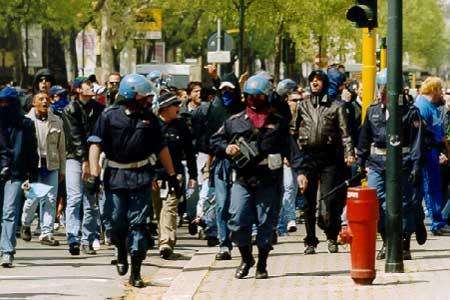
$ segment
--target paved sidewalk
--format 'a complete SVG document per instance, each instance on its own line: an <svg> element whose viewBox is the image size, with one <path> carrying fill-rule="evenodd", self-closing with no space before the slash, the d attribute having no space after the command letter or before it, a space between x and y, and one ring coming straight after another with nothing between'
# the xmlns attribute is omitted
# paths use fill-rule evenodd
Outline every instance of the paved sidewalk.
<svg viewBox="0 0 450 300"><path fill-rule="evenodd" d="M9 299L87 299L91 300L100 299L133 299L135 288L130 287L127 283L128 275L121 277L117 274L115 267L109 263L114 257L113 247L102 246L97 255L93 256L81 255L77 257L73 257L68 253L64 233L59 233L56 238L64 244L58 247L42 246L34 236L32 242L24 242L19 238L13 269L5 269L0 267L0 300ZM146 290L147 294L152 296L145 299L154 299L163 295L170 285L172 281L183 269L195 252L204 247L207 241L201 241L187 235L185 226L180 231L176 260L161 260L156 250L149 251L148 256L144 263L142 272L144 279L149 286Z"/></svg>
<svg viewBox="0 0 450 300"><path fill-rule="evenodd" d="M318 248L318 254L306 257L303 253L304 248L300 240L304 235L297 234L291 236L280 238L280 242L270 256L268 269L270 278L266 280L254 280L254 267L248 278L241 280L233 279L234 272L240 261L235 250L232 262L213 262L208 272L192 298L197 299L302 299L408 299L450 299L450 237L430 237L429 241L423 246L418 246L414 240L412 244L414 261L405 261L405 274L384 274L384 261L377 262L377 277L372 286L359 286L354 284L349 273L349 248L340 247L341 252L337 254L329 254L326 250L326 242L322 242ZM255 257L257 251L254 247Z"/></svg>

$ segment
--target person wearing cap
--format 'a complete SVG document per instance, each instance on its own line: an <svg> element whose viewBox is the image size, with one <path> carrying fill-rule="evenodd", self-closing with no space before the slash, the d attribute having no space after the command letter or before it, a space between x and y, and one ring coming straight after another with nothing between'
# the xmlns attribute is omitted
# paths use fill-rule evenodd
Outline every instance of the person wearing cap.
<svg viewBox="0 0 450 300"><path fill-rule="evenodd" d="M87 189L92 193L97 192L100 184L100 174L103 173L103 185L106 198L105 217L109 219L111 226L111 242L116 246L117 260L116 268L119 275L123 276L128 273L129 264L128 259L128 253L131 258L131 270L129 282L134 287L144 287L144 282L141 277L141 268L142 262L145 258L149 243L146 225L150 215L152 199L152 184L155 173L155 164L158 156L160 162L167 174L166 179L168 183L168 194L174 194L178 200L181 190L168 148L163 137L159 120L147 105L149 98L153 93L151 85L143 75L133 74L124 77L119 86L119 97L116 105L108 107L101 115L88 141L91 145L89 150L91 176L89 176ZM103 150L106 160L104 169L100 171L99 158Z"/></svg>
<svg viewBox="0 0 450 300"><path fill-rule="evenodd" d="M23 193L21 187L22 183L26 181L35 182L38 176L38 169L39 157L37 151L37 144L36 133L33 121L26 117L22 116L19 102L17 92L14 88L6 87L0 91L0 110L1 134L4 139L4 145L7 149L7 162L2 162L3 166L1 173L2 177L1 183L3 188L0 196L1 236L0 241L1 265L6 268L12 267L14 258L16 243L16 231Z"/></svg>
<svg viewBox="0 0 450 300"><path fill-rule="evenodd" d="M156 110L160 120L162 137L167 145L171 156L175 171L180 180L180 185L184 185L184 180L185 168L182 162L185 158L189 175L188 184L188 188L195 189L197 178L197 171L196 158L193 146L193 137L187 125L183 119L179 118L179 106L181 102L175 94L169 92L159 97ZM156 216L159 217L159 248L160 254L163 259L169 259L176 243L177 213L177 207L181 199L172 193L156 193L162 195L153 201L162 201L162 207L160 212L156 211ZM157 173L156 179L158 186L157 190L160 192L166 190L165 186L167 183L167 174L162 166L157 166Z"/></svg>
<svg viewBox="0 0 450 300"><path fill-rule="evenodd" d="M53 74L49 69L44 68L37 71L33 78L32 93L26 100L23 108L25 112L29 112L29 111L33 106L33 96L39 92L48 94L50 89L54 83L55 81Z"/></svg>
<svg viewBox="0 0 450 300"><path fill-rule="evenodd" d="M320 198L328 193L340 183L339 168L344 157L348 166L352 165L355 161L354 149L347 122L347 116L343 105L332 100L327 96L328 88L328 77L322 70L314 70L308 77L310 83L311 93L310 97L299 103L296 120L298 136L298 143L302 150L312 156L313 166L309 179L309 186L305 193L305 223L307 235L304 240L305 244L305 254L315 254L315 249L319 241L316 235L316 213L318 185L320 180ZM326 233L329 253L338 253L337 237L340 230L340 218L344 204L338 194L333 194L324 199L323 204L325 204L319 215L319 225ZM338 151L341 147L344 151Z"/></svg>
<svg viewBox="0 0 450 300"><path fill-rule="evenodd" d="M61 117L63 113L65 107L68 105L69 101L67 98L67 90L62 87L62 86L57 85L50 87L48 94L51 103L50 108L51 110L56 116Z"/></svg>
<svg viewBox="0 0 450 300"><path fill-rule="evenodd" d="M96 254L92 244L99 234L98 220L99 216L95 195L87 193L84 188L85 183L90 174L88 157L89 147L87 140L91 133L96 122L105 107L93 99L95 95L92 89L92 83L85 79L73 86L76 86L77 97L66 106L62 116L65 126L66 148L66 190L67 194L66 219L66 231L70 255L80 255L80 242L83 253L91 255ZM79 233L80 229L82 233L80 240ZM79 213L82 208L84 213Z"/></svg>
<svg viewBox="0 0 450 300"><path fill-rule="evenodd" d="M267 265L267 259L272 246L272 239L273 231L278 221L276 207L281 198L281 191L283 176L283 159L287 157L297 175L296 178L302 191L307 187L307 180L305 176L308 161L302 156L298 147L289 133L289 124L279 115L272 112L269 100L269 94L272 89L271 84L268 80L260 76L254 76L249 78L244 87L245 102L246 106L245 110L228 118L223 125L211 138L211 144L213 152L217 157L230 159L232 168L231 175L231 188L229 212L231 216L228 223L232 240L238 247L242 260L240 265L236 270L235 277L241 279L247 276L250 269L255 263L252 253L252 227L255 223L257 229L256 242L258 249L258 260L255 279L263 279L268 278Z"/></svg>

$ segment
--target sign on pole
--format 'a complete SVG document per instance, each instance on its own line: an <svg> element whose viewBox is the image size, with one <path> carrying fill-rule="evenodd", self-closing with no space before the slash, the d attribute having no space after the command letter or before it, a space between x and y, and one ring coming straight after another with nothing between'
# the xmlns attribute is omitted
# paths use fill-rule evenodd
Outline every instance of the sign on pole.
<svg viewBox="0 0 450 300"><path fill-rule="evenodd" d="M162 18L162 9L156 8L143 8L137 12L136 17L136 23L135 27L137 32L136 39L146 39L157 40L162 39L162 27L163 23Z"/></svg>
<svg viewBox="0 0 450 300"><path fill-rule="evenodd" d="M230 63L231 61L231 52L229 51L209 51L207 54L207 59L208 63Z"/></svg>

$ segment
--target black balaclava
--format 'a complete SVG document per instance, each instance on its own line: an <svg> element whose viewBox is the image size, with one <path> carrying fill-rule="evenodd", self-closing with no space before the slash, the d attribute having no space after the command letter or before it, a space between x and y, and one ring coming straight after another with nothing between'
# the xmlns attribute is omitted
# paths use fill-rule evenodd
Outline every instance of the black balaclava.
<svg viewBox="0 0 450 300"><path fill-rule="evenodd" d="M316 93L311 92L311 98L316 101L314 101L316 105L322 100L327 93L329 85L329 82L327 74L321 70L313 70L308 77L309 82L310 86L315 76L319 77L322 80L323 84L322 90L320 92Z"/></svg>

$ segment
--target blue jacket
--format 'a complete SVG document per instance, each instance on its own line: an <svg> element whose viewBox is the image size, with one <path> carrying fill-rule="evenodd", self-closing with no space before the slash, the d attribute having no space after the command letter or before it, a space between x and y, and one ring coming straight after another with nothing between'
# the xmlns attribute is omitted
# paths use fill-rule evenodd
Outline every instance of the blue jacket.
<svg viewBox="0 0 450 300"><path fill-rule="evenodd" d="M374 147L385 150L387 147L387 110L384 104L378 103L368 108L365 120L361 128L357 150L358 163L363 166L366 166L375 171L380 172L384 172L386 167L386 155L375 154L371 151ZM403 166L418 169L420 168L421 161L423 134L423 124L418 109L412 106L401 106L402 118L401 146L403 150Z"/></svg>
<svg viewBox="0 0 450 300"><path fill-rule="evenodd" d="M416 99L414 104L418 109L423 120L425 126L424 135L424 145L425 149L435 148L439 148L443 146L444 136L445 136L444 121L444 117L438 106L430 102L425 96L419 95Z"/></svg>

